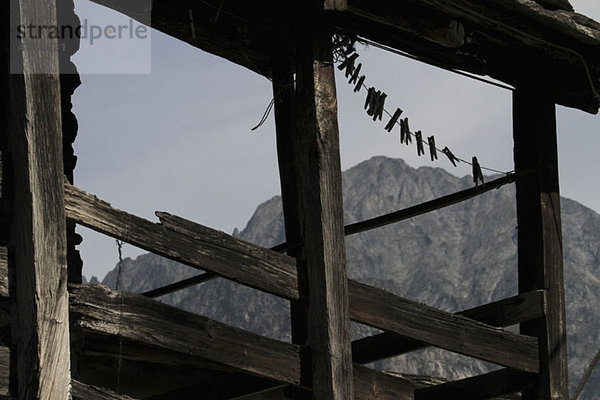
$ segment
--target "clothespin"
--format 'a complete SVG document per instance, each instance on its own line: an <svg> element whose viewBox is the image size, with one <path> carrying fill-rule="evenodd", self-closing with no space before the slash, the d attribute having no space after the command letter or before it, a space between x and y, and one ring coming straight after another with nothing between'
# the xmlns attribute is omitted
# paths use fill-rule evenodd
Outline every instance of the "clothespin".
<svg viewBox="0 0 600 400"><path fill-rule="evenodd" d="M387 94L377 90L376 91L374 87L369 88L364 108L367 109L367 114L373 117L373 121L376 121L377 119L381 120L383 114L385 101Z"/></svg>
<svg viewBox="0 0 600 400"><path fill-rule="evenodd" d="M360 91L360 90L362 87L365 79L365 75L362 75L359 79L355 86L353 91L356 93L356 92Z"/></svg>
<svg viewBox="0 0 600 400"><path fill-rule="evenodd" d="M372 102L372 99L375 93L375 89L374 87L370 87L367 92L367 96L365 101L364 108L366 111L369 108Z"/></svg>
<svg viewBox="0 0 600 400"><path fill-rule="evenodd" d="M357 81L362 67L362 63L359 63L357 67L355 68L353 73L348 82L350 84L355 84Z"/></svg>
<svg viewBox="0 0 600 400"><path fill-rule="evenodd" d="M338 67L339 70L344 70L345 68L345 77L347 78L354 72L354 68L355 60L359 57L358 53L354 53L346 58Z"/></svg>
<svg viewBox="0 0 600 400"><path fill-rule="evenodd" d="M420 156L424 154L425 154L423 144L422 133L421 131L417 131L415 134L416 139L417 151L417 155Z"/></svg>
<svg viewBox="0 0 600 400"><path fill-rule="evenodd" d="M438 159L436 146L435 145L435 141L434 136L430 136L429 138L428 136L428 142L431 160L432 161L436 160Z"/></svg>
<svg viewBox="0 0 600 400"><path fill-rule="evenodd" d="M457 167L456 161L459 161L450 150L448 147L444 147L444 148L442 151L448 158L452 164L456 167Z"/></svg>
<svg viewBox="0 0 600 400"><path fill-rule="evenodd" d="M477 157L473 156L472 160L473 174L473 180L476 186L477 186L480 180L482 184L484 183L484 179L481 168L478 162Z"/></svg>
<svg viewBox="0 0 600 400"><path fill-rule="evenodd" d="M391 132L398 120L403 111L399 108L397 108L397 109L388 123L385 128L388 132Z"/></svg>
<svg viewBox="0 0 600 400"><path fill-rule="evenodd" d="M402 143L406 143L407 145L412 142L412 140L409 128L408 118L407 117L401 120L401 137L400 142Z"/></svg>

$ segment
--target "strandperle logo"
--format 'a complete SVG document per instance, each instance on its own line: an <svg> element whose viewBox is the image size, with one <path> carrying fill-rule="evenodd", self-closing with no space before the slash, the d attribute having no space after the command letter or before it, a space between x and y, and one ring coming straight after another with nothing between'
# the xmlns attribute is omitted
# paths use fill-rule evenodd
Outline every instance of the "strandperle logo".
<svg viewBox="0 0 600 400"><path fill-rule="evenodd" d="M16 37L20 40L34 40L38 39L65 40L77 38L81 40L89 41L90 45L94 45L94 41L105 39L113 40L117 39L127 39L131 40L138 39L143 40L148 38L148 27L139 24L135 24L130 18L127 24L111 25L113 24L103 25L89 24L87 19L84 19L80 25L75 27L68 25L57 26L47 25L37 25L33 24L25 25L18 25L16 28Z"/></svg>

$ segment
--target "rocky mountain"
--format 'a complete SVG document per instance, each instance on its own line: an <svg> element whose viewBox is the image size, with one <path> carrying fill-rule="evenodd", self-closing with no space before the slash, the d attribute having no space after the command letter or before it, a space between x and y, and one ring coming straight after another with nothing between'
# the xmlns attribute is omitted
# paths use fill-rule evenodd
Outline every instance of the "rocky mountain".
<svg viewBox="0 0 600 400"><path fill-rule="evenodd" d="M517 294L516 251L517 232L514 185L509 185L471 200L403 222L346 238L349 275L354 279L384 288L401 296L449 311L457 311ZM561 202L563 223L570 377L572 392L600 344L600 215L574 201L563 198ZM470 177L458 178L441 169L426 167L413 169L401 160L375 157L343 172L345 223L351 223L393 211L470 187L472 182ZM165 296L161 300L190 311L282 340L289 340L290 332L289 308L286 302L273 296L220 279ZM490 370L493 366L444 351L427 350L376 363L375 367L387 370L452 378L460 378ZM151 254L123 262L122 285L126 290L137 292L148 290L197 274L198 271ZM234 233L241 238L268 247L284 241L284 229L280 197L274 197L259 206L245 228ZM600 367L593 375L580 399L600 399ZM371 333L372 329L355 324L352 331L355 338ZM104 278L103 283L114 288L116 268Z"/></svg>

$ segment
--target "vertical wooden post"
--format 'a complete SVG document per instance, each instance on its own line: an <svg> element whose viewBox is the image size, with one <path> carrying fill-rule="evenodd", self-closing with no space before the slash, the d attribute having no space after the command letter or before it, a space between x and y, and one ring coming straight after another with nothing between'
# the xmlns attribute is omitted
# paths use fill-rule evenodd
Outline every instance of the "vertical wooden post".
<svg viewBox="0 0 600 400"><path fill-rule="evenodd" d="M514 150L517 198L519 292L525 292L537 289L545 289L547 293L547 315L531 322L521 324L521 333L538 337L540 352L540 373L537 387L522 395L524 399L568 399L567 357L561 219L558 172L555 103L528 92L516 91L513 96Z"/></svg>
<svg viewBox="0 0 600 400"><path fill-rule="evenodd" d="M296 160L295 127L295 88L292 57L290 53L292 42L289 30L286 26L287 19L281 18L280 25L275 33L276 37L272 57L272 74L278 161L285 227L286 242L298 245L301 241L300 205L298 173ZM292 337L292 343L302 346L306 346L308 340L307 323L307 295L306 271L298 262L298 284L302 298L296 301L290 301ZM303 377L311 376L310 360L306 360L306 354L302 356L301 373ZM302 390L294 390L294 396L296 400L310 399L310 394ZM289 255L299 260L300 255L299 248L294 246L288 251Z"/></svg>
<svg viewBox="0 0 600 400"><path fill-rule="evenodd" d="M18 41L16 30L10 30L12 67L21 73L10 75L8 80L9 90L5 95L10 105L8 116L7 145L13 168L12 180L14 189L8 242L11 283L10 289L13 300L12 319L12 352L16 354L11 363L11 376L16 380L17 399L70 399L70 363L64 194L60 94L57 40L45 35L28 40ZM11 0L10 5L11 28L18 26L57 26L55 1Z"/></svg>
<svg viewBox="0 0 600 400"><path fill-rule="evenodd" d="M300 271L306 270L306 281L308 285L308 307L307 311L308 343L312 360L313 399L353 399L351 354L343 214L341 168L339 149L339 135L337 121L337 108L331 34L330 30L317 22L313 14L312 23L299 29L296 46L296 80L294 148L296 169L294 174L298 184L298 217L302 246L299 252Z"/></svg>

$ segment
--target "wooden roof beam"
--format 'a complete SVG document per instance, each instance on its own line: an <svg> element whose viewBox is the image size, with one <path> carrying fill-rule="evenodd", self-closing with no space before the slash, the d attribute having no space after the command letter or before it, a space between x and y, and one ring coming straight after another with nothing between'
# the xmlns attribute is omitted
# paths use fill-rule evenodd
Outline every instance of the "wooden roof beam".
<svg viewBox="0 0 600 400"><path fill-rule="evenodd" d="M595 114L600 104L600 50L600 24L580 14L561 10L557 11L547 10L532 1L522 0L494 0L483 2L475 0L460 0L449 2L437 0L406 0L393 2L385 0L349 0L347 13L338 15L338 26L396 49L405 51L431 64L489 76L517 87L542 92L559 104L580 109Z"/></svg>
<svg viewBox="0 0 600 400"><path fill-rule="evenodd" d="M347 10L329 13L328 17L334 18L337 26L396 49L407 52L430 64L486 75L515 86L542 92L559 104L596 114L600 105L600 24L580 14L562 10L548 10L530 0L458 0L450 2L437 0L347 0ZM97 3L123 13L158 30L208 52L225 58L267 77L271 76L270 57L275 36L274 19L283 12L277 3L269 0L251 2L230 0L221 10L217 1L194 2L153 0L151 15L134 9L131 2L121 2L114 0L92 0ZM346 6L336 0L326 0L325 7L343 10Z"/></svg>

